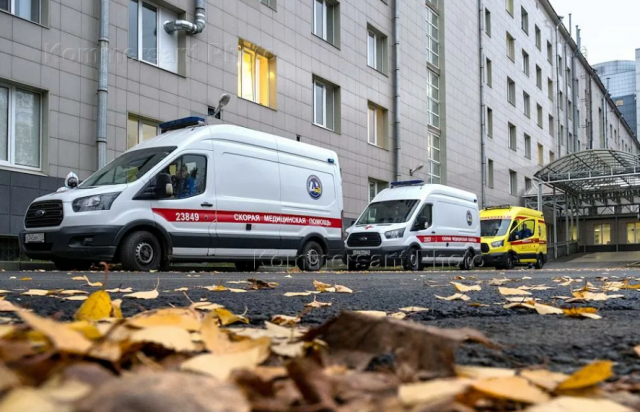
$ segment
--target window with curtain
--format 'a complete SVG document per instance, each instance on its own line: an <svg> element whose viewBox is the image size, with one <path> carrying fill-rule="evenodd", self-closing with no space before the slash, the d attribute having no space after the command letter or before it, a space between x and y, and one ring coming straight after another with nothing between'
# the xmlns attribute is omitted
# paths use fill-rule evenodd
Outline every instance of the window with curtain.
<svg viewBox="0 0 640 412"><path fill-rule="evenodd" d="M12 86L0 84L0 164L4 164L39 169L41 165L41 98L40 94Z"/></svg>
<svg viewBox="0 0 640 412"><path fill-rule="evenodd" d="M129 113L127 121L127 149L129 149L160 134L158 126L160 122L148 119L144 119Z"/></svg>
<svg viewBox="0 0 640 412"><path fill-rule="evenodd" d="M272 66L274 63L274 57L261 54L257 47L246 42L241 42L238 46L238 96L244 99L266 106L273 108L275 100L272 95L276 91L272 89L272 72L275 76L275 70Z"/></svg>
<svg viewBox="0 0 640 412"><path fill-rule="evenodd" d="M368 143L374 145L381 147L385 147L386 136L385 129L385 124L386 110L371 103L369 103L368 108Z"/></svg>

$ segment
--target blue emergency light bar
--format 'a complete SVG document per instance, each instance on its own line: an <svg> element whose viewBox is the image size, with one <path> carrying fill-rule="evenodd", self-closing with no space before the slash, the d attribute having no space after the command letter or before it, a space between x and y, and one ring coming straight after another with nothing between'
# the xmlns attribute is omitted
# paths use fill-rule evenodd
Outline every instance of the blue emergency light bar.
<svg viewBox="0 0 640 412"><path fill-rule="evenodd" d="M391 182L390 186L392 187L390 188L409 186L419 185L423 185L426 183L422 180L411 180L409 181L403 181Z"/></svg>
<svg viewBox="0 0 640 412"><path fill-rule="evenodd" d="M188 117L167 122L160 124L159 127L163 133L170 131L184 128L194 126L204 125L206 123L204 118L195 116L190 116L192 117Z"/></svg>

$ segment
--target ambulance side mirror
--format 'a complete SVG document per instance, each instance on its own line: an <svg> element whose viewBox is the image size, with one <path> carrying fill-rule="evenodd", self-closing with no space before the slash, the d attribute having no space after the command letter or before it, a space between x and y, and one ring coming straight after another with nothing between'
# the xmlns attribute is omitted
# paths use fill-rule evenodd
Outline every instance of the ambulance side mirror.
<svg viewBox="0 0 640 412"><path fill-rule="evenodd" d="M418 216L417 220L417 224L418 230L426 230L427 226L427 218L424 216Z"/></svg>
<svg viewBox="0 0 640 412"><path fill-rule="evenodd" d="M171 180L171 176L168 174L162 173L156 176L155 189L155 193L158 199L165 199L173 196L173 186Z"/></svg>

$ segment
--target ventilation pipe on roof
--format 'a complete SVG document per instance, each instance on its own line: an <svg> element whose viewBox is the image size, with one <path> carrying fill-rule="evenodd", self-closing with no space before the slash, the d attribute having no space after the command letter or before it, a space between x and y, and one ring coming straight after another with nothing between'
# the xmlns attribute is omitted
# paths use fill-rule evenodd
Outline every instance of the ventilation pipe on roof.
<svg viewBox="0 0 640 412"><path fill-rule="evenodd" d="M168 34L172 34L177 31L184 31L189 34L194 35L200 33L204 30L206 23L205 4L205 0L196 0L195 19L195 23L184 20L168 21L164 23L164 29Z"/></svg>

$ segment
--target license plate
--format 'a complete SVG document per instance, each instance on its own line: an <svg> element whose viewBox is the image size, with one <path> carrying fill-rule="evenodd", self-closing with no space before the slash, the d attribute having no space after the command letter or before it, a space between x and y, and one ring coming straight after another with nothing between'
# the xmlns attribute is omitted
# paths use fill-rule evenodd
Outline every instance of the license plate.
<svg viewBox="0 0 640 412"><path fill-rule="evenodd" d="M45 234L43 233L28 233L30 234L25 234L25 243L44 243L45 241Z"/></svg>
<svg viewBox="0 0 640 412"><path fill-rule="evenodd" d="M354 250L353 252L352 250L352 255L359 256L370 256L371 252L370 250Z"/></svg>

